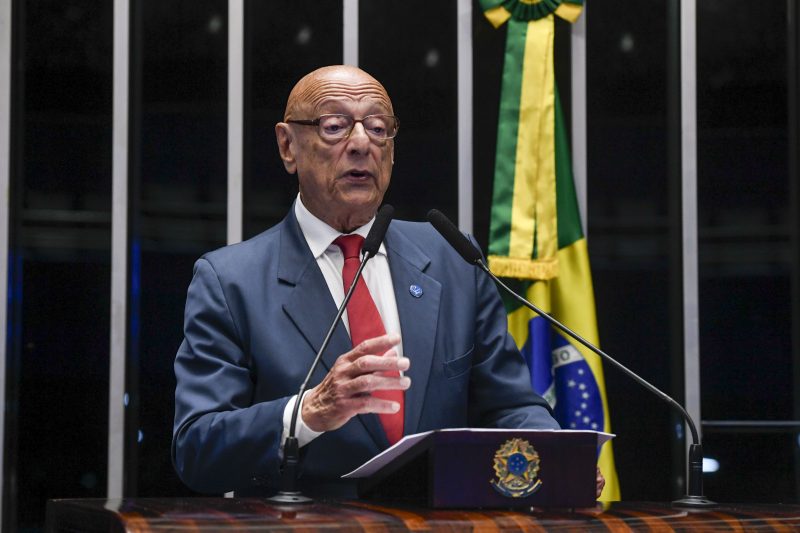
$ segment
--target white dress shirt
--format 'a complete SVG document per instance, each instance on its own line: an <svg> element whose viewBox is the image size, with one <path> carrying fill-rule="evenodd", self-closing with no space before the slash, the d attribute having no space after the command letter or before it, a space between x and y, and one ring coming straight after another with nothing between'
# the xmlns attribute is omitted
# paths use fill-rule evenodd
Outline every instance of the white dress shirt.
<svg viewBox="0 0 800 533"><path fill-rule="evenodd" d="M344 258L340 248L332 242L343 234L331 227L311 213L303 204L298 194L295 204L295 215L304 237L322 273L337 307L343 302L345 294L342 277ZM378 252L366 265L362 273L364 279L381 317L386 332L401 335L400 323L391 275L384 244L382 242ZM310 429L304 422L300 413L297 420L296 433L300 447L307 444L322 433ZM295 394L287 404L283 416L283 443L288 435L292 412L297 398ZM366 237L374 222L374 218L364 225L352 233ZM395 347L398 357L403 356L402 342ZM342 320L349 333L349 322L345 311Z"/></svg>

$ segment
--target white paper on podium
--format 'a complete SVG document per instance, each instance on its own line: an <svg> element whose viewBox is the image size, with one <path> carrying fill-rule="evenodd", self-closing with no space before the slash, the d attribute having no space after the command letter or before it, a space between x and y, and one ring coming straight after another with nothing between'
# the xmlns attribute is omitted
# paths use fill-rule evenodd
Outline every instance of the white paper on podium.
<svg viewBox="0 0 800 533"><path fill-rule="evenodd" d="M368 477L372 475L399 455L426 436L435 432L433 431L419 433L405 436L392 446L366 462L356 469L341 477L351 479ZM591 433L597 435L597 445L600 446L617 435L608 433L588 430L534 430L539 431L570 433ZM486 432L514 432L525 431L525 428L517 429L483 428L451 428L447 429L437 430L442 432L453 431Z"/></svg>

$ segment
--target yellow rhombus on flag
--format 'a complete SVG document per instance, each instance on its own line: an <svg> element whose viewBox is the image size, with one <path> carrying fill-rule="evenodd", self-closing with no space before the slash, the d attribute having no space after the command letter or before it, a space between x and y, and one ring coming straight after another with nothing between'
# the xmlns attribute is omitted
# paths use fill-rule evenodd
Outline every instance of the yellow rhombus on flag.
<svg viewBox="0 0 800 533"><path fill-rule="evenodd" d="M586 242L582 231L572 175L567 141L555 81L553 60L554 14L573 22L580 16L582 0L479 0L486 16L496 28L507 22L507 38L500 106L489 249L489 266L497 275L515 279L513 285L541 308L594 344L599 344L593 291ZM552 329L543 319L527 309L507 302L509 329L528 363L533 388L548 400L563 429L587 429L611 432L602 364L599 356ZM612 443L608 441L600 450L598 464L607 482L600 501L620 500L620 491L614 460Z"/></svg>

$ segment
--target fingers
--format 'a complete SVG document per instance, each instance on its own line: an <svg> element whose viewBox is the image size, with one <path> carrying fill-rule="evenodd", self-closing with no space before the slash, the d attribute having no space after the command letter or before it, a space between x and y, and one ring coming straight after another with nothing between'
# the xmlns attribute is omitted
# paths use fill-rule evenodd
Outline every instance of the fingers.
<svg viewBox="0 0 800 533"><path fill-rule="evenodd" d="M596 489L596 497L599 498L604 488L606 481L599 468L597 466Z"/></svg>
<svg viewBox="0 0 800 533"><path fill-rule="evenodd" d="M364 341L338 359L336 364L337 372L341 372L342 376L351 379L363 374L378 372L405 372L410 366L410 361L406 358L398 358L394 347L400 343L400 337L396 334L389 334Z"/></svg>
<svg viewBox="0 0 800 533"><path fill-rule="evenodd" d="M348 400L349 407L354 414L367 414L371 413L378 414L393 414L399 411L400 405L396 402L367 395Z"/></svg>
<svg viewBox="0 0 800 533"><path fill-rule="evenodd" d="M382 355L390 349L400 343L400 336L396 334L387 334L382 336L366 340L362 342L342 357L351 362L365 355Z"/></svg>
<svg viewBox="0 0 800 533"><path fill-rule="evenodd" d="M368 394L375 391L394 390L406 390L410 387L411 381L409 377L386 376L373 373L359 376L351 380L342 386L342 391L346 397L358 396Z"/></svg>
<svg viewBox="0 0 800 533"><path fill-rule="evenodd" d="M345 363L345 366L341 370L344 375L352 379L364 374L373 373L406 371L410 366L410 361L406 358L398 358L395 350L390 350L384 355L363 355L349 363Z"/></svg>

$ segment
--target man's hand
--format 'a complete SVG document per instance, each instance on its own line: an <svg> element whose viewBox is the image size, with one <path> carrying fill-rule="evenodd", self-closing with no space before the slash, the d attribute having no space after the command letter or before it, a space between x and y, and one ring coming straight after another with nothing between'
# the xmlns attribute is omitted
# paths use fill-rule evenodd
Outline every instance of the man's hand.
<svg viewBox="0 0 800 533"><path fill-rule="evenodd" d="M597 468L596 487L596 497L599 498L605 485L605 480L598 466Z"/></svg>
<svg viewBox="0 0 800 533"><path fill-rule="evenodd" d="M340 356L320 384L313 388L304 396L301 413L304 423L311 429L318 432L335 430L342 426L355 415L367 413L396 413L400 407L397 402L372 397L371 392L381 390L407 390L410 386L410 377L388 377L381 374L385 372L406 371L411 363L408 358L398 358L393 347L400 343L400 338L396 333L367 340L361 343L352 350Z"/></svg>

